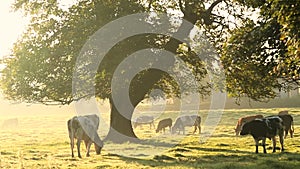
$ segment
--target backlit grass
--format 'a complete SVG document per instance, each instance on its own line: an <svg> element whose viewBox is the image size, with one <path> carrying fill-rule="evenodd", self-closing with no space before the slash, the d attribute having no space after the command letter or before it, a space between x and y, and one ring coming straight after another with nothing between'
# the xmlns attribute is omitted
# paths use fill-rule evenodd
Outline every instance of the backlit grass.
<svg viewBox="0 0 300 169"><path fill-rule="evenodd" d="M74 115L69 113L63 114L55 114L25 115L18 117L19 123L16 128L1 129L0 139L1 143L0 148L0 168L98 168L174 168L223 168L233 169L236 168L254 168L258 169L273 168L298 168L300 165L300 137L299 133L300 129L300 108L287 109L294 116L295 131L294 138L288 137L285 141L286 152L282 153L278 149L276 153L271 153L271 140L267 141L268 154L262 154L262 147L259 147L260 154L254 154L255 146L251 136L239 137L235 137L234 129L237 119L242 116L254 114L272 115L278 113L281 109L261 109L225 110L221 120L212 136L207 139L204 143L199 142L199 134L192 135L193 128L186 128L187 135L183 138L177 135L171 135L168 131L164 134L158 134L147 125L135 129L136 134L144 141L140 144L125 143L121 144L106 143L101 155L96 155L92 145L91 157L75 158L71 157L66 121ZM169 112L156 115L156 124L161 118L170 117L175 119L179 112ZM204 122L207 115L207 111L200 111L199 114ZM98 131L102 139L105 134L105 129ZM1 116L0 122L11 117L8 116ZM85 149L82 142L82 154L85 154ZM76 149L74 154L78 155Z"/></svg>

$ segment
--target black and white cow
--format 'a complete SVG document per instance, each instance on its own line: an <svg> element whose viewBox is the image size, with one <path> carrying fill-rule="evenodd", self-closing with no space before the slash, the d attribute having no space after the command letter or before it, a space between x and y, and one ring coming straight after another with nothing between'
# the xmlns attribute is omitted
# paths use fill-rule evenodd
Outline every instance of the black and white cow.
<svg viewBox="0 0 300 169"><path fill-rule="evenodd" d="M267 153L266 150L265 146L266 138L272 139L273 143L273 152L277 151L276 150L276 136L278 135L280 140L281 146L281 151L284 151L284 130L283 123L282 119L278 116L271 116L273 117L268 117L261 119L255 119L252 121L245 123L240 134L241 135L245 135L250 134L254 138L256 147L256 151L254 152L258 153L258 149L259 141L262 140L262 144L264 153Z"/></svg>
<svg viewBox="0 0 300 169"><path fill-rule="evenodd" d="M186 116L181 116L177 118L171 130L173 134L178 130L178 132L179 134L181 130L182 131L184 135L185 133L185 127L188 126L194 126L195 128L193 134L197 131L197 127L199 130L199 135L201 132L201 125L200 127L201 121L201 117L197 115L184 115Z"/></svg>
<svg viewBox="0 0 300 169"><path fill-rule="evenodd" d="M100 138L97 132L99 125L99 117L96 115L87 115L83 116L74 116L73 118L69 119L67 123L71 149L72 157L74 157L74 153L73 151L75 139L77 139L77 145L78 157L81 158L80 149L80 145L82 140L84 141L87 151L86 156L89 157L90 147L92 143L94 143L96 154L100 154L103 146L103 142Z"/></svg>

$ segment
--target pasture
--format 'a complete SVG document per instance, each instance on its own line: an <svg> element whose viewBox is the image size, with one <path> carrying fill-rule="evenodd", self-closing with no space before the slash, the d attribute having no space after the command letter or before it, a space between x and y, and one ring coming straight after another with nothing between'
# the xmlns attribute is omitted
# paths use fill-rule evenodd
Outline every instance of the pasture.
<svg viewBox="0 0 300 169"><path fill-rule="evenodd" d="M165 134L159 134L155 133L155 129L149 129L149 124L135 129L136 134L142 139L146 140L150 144L139 145L128 143L120 144L116 145L106 141L101 155L96 155L93 146L91 148L91 157L84 157L80 160L77 156L77 151L75 151L76 157L72 159L70 149L66 121L75 114L70 112L62 113L45 113L37 114L31 113L20 115L13 114L1 115L0 120L0 124L7 119L18 118L18 126L14 127L0 129L0 139L1 143L0 148L0 168L47 168L51 169L62 168L127 168L198 168L211 169L226 168L230 169L239 168L254 168L258 169L273 168L299 168L300 164L300 108L291 108L287 109L232 109L224 110L221 120L212 136L208 138L205 142L200 143L198 134L189 134L193 131L193 127L186 127L186 133L189 133L178 143L179 136L171 135L167 129ZM294 138L288 137L285 141L286 152L282 153L278 149L276 153L271 153L272 142L267 139L267 147L268 154L262 154L262 147L259 147L260 154L254 154L255 148L253 138L249 135L245 137L235 137L234 130L238 117L255 114L272 115L276 114L281 110L287 110L294 116L295 131ZM174 121L179 112L163 112L156 117L155 126L161 118L171 117ZM207 115L207 111L203 110L198 113L202 118L202 125ZM102 139L106 131L98 130ZM85 149L82 142L81 151L85 155ZM144 153L146 152L153 155L148 156ZM161 146L162 150L158 150Z"/></svg>

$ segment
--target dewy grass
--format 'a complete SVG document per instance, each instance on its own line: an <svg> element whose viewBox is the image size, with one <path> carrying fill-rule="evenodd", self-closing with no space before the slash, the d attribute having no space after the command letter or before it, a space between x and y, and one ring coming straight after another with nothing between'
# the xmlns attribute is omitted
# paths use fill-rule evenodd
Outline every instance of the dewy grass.
<svg viewBox="0 0 300 169"><path fill-rule="evenodd" d="M282 153L279 150L275 153L271 153L272 142L267 139L267 147L268 154L254 154L255 149L254 142L251 136L239 137L235 136L234 129L238 118L244 116L254 114L272 115L278 113L281 109L246 109L242 110L234 109L224 111L222 118L212 136L208 138L206 142L200 143L198 134L191 134L193 127L186 127L186 133L188 133L179 143L175 141L181 136L175 135L171 135L168 130L163 134L157 134L154 129L146 125L141 128L137 127L135 131L139 137L143 140L142 144L125 143L123 144L114 144L106 141L103 151L100 156L96 154L92 145L91 150L91 157L75 158L71 157L68 133L66 126L66 121L72 116L69 114L62 115L61 113L35 116L31 115L19 117L19 124L18 128L9 130L1 129L0 139L1 143L0 168L74 168L122 168L126 169L131 168L161 168L165 169L172 168L184 169L191 168L216 169L230 168L260 169L267 168L298 168L300 165L300 108L292 108L288 111L294 116L295 133L293 138L288 137L285 141L286 152ZM158 116L155 122L155 126L161 118L170 117L174 120L179 113L170 111L163 114L163 116ZM198 113L204 121L208 111L203 110ZM160 152L157 151L159 147L167 148ZM85 147L82 145L82 152L85 152ZM262 152L262 147L259 147L259 151ZM103 136L100 129L99 134Z"/></svg>

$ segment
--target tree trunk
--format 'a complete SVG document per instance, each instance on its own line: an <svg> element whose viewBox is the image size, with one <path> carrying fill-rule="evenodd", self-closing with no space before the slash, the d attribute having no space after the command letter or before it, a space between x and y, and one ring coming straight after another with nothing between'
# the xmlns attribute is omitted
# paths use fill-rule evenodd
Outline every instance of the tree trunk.
<svg viewBox="0 0 300 169"><path fill-rule="evenodd" d="M138 139L133 130L131 123L131 119L124 117L124 114L120 113L113 102L111 98L110 100L111 109L111 113L110 118L111 116L110 125L110 129L108 134L105 140L107 140L111 141L115 143L122 143L128 141L134 142L139 140ZM132 117L133 111L134 110L126 112L128 117Z"/></svg>
<svg viewBox="0 0 300 169"><path fill-rule="evenodd" d="M159 79L161 79L163 72L162 72L158 70L150 70L146 72L145 72L143 77L138 78L140 79L134 78L133 81L134 81L130 87L130 92L129 94L131 103L133 107L132 109L127 105L120 105L120 103L122 104L122 98L127 98L121 96L118 101L118 108L121 110L126 110L121 112L120 113L112 98L110 98L111 110L111 117L110 126L111 126L108 134L105 140L108 140L116 143L120 143L128 141L133 142L139 141L139 140L135 134L132 127L131 121L134 109L144 98L147 93Z"/></svg>

